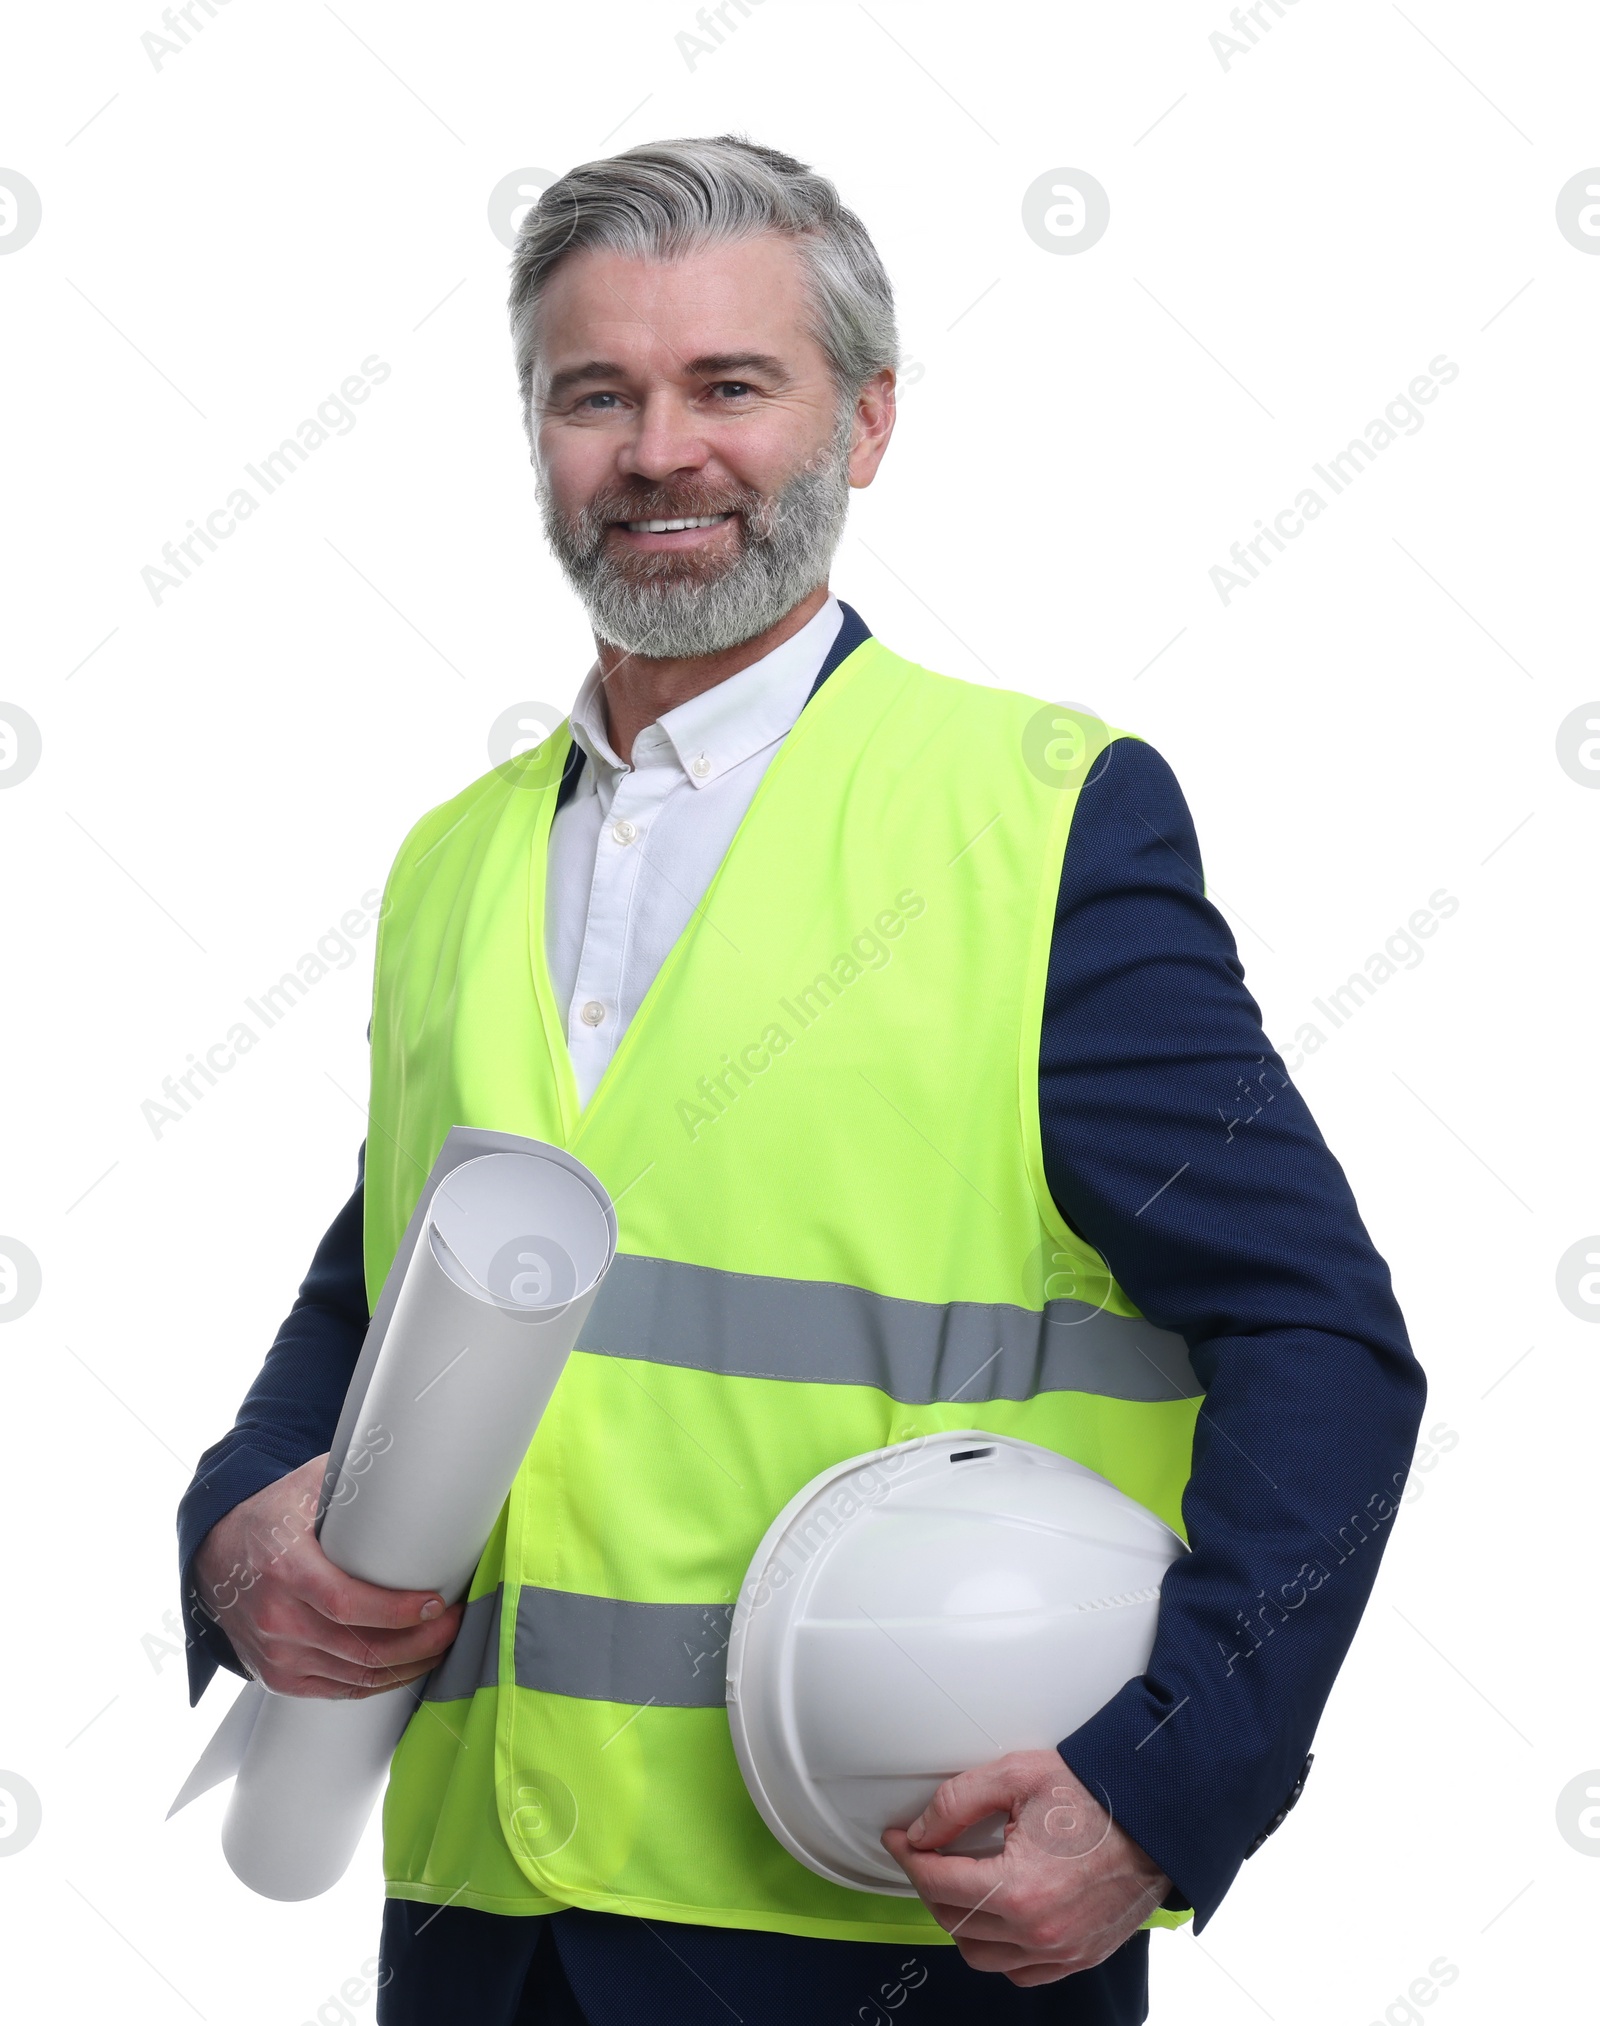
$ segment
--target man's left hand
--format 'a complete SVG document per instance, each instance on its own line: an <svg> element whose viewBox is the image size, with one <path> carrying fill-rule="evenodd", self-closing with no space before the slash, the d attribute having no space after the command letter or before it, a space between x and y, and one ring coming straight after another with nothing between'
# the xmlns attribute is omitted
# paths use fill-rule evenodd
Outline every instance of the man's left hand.
<svg viewBox="0 0 1600 2026"><path fill-rule="evenodd" d="M968 1965L1001 1973L1019 1987L1048 1983L1101 1963L1128 1939L1173 1890L1172 1882L1112 1818L1054 1750L1015 1753L944 1782L921 1817L904 1830L889 1828L881 1838L940 1925L950 1931ZM985 1816L1005 1811L1004 1850L991 1858L937 1855L938 1850Z"/></svg>

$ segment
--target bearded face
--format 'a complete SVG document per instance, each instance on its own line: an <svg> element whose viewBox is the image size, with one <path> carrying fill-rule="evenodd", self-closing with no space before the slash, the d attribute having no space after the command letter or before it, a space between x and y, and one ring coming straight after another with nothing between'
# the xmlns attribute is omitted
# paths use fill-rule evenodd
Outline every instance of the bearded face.
<svg viewBox="0 0 1600 2026"><path fill-rule="evenodd" d="M596 635L634 653L660 659L702 656L732 647L767 630L827 576L844 529L849 497L848 463L853 417L844 406L832 439L772 492L707 476L656 485L607 483L574 513L561 511L545 471L538 474L537 495L546 538L582 603ZM711 522L699 528L651 525L683 521Z"/></svg>

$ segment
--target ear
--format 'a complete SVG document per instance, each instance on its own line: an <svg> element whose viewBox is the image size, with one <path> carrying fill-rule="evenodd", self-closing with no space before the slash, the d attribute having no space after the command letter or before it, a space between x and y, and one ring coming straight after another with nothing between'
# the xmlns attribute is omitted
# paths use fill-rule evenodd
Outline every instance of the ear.
<svg viewBox="0 0 1600 2026"><path fill-rule="evenodd" d="M886 452L896 419L896 375L893 368L885 367L863 384L855 397L854 438L848 461L848 480L852 489L863 489L871 483Z"/></svg>

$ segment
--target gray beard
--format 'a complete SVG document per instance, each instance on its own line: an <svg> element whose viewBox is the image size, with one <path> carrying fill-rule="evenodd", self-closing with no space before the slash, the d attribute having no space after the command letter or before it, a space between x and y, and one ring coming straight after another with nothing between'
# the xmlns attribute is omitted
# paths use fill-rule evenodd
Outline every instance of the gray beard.
<svg viewBox="0 0 1600 2026"><path fill-rule="evenodd" d="M571 519L557 510L541 472L536 472L536 493L547 541L583 605L596 637L639 656L657 659L696 658L735 647L769 629L826 578L844 529L848 506L848 459L854 404L845 403L831 443L770 498L748 488L722 488L719 498L686 500L680 487L669 505L628 493L591 502ZM689 517L731 510L742 516L738 549L732 562L712 569L690 553L633 556L622 565L606 547L606 527L619 514L632 519Z"/></svg>

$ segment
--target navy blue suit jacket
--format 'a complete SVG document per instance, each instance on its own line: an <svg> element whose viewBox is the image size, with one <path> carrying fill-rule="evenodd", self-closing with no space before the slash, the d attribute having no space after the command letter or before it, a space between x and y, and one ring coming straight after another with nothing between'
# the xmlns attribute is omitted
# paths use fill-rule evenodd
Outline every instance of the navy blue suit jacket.
<svg viewBox="0 0 1600 2026"><path fill-rule="evenodd" d="M1265 1035L1226 921L1204 895L1199 846L1173 773L1147 742L1123 739L1083 788L1065 853L1043 1011L1038 1097L1046 1177L1063 1218L1101 1253L1138 1308L1155 1324L1182 1334L1205 1393L1183 1507L1191 1552L1168 1572L1150 1666L1059 1746L1066 1761L1175 1883L1169 1908L1193 1907L1197 1931L1212 1915L1242 1863L1296 1797L1319 1716L1366 1602L1413 1451L1426 1390L1383 1262L1365 1230L1345 1177ZM228 1435L204 1454L178 1514L192 1702L220 1664L241 1671L225 1636L193 1599L189 1565L205 1533L231 1507L328 1447L368 1320L363 1268L361 1160L355 1190L322 1239L298 1295ZM847 604L843 624L812 693L869 631ZM569 795L583 758L577 747L560 793Z"/></svg>

